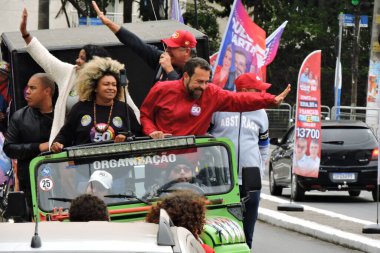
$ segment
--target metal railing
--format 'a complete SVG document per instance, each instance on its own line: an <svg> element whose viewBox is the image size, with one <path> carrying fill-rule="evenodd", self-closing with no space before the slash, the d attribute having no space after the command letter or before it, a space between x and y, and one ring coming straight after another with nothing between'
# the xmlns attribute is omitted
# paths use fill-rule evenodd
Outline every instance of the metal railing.
<svg viewBox="0 0 380 253"><path fill-rule="evenodd" d="M269 124L269 134L271 138L275 137L279 137L283 136L283 135L289 127L291 123L292 113L291 105L286 103L282 103L279 108L275 109L266 109L266 111L268 116Z"/></svg>
<svg viewBox="0 0 380 253"><path fill-rule="evenodd" d="M333 106L331 110L332 119L335 119L339 109L339 119L342 120L357 120L365 122L372 128L375 133L377 133L378 128L379 116L379 108L367 107L361 107L343 106L337 107Z"/></svg>

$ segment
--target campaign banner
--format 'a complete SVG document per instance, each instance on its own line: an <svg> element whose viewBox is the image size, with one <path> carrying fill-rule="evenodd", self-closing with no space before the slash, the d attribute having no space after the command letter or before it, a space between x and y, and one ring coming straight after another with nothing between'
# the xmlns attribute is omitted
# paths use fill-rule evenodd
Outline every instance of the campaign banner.
<svg viewBox="0 0 380 253"><path fill-rule="evenodd" d="M7 157L3 150L4 141L5 139L1 131L0 134L0 148L1 146L0 153L0 185L2 184L9 179L7 175L12 166L11 164L11 160Z"/></svg>
<svg viewBox="0 0 380 253"><path fill-rule="evenodd" d="M368 77L367 96L367 108L371 108L366 112L366 122L369 126L374 128L375 129L379 128L378 127L378 110L380 101L379 98L380 73L380 61L376 60L370 60Z"/></svg>
<svg viewBox="0 0 380 253"><path fill-rule="evenodd" d="M235 0L232 7L230 15L215 65L213 69L213 77L212 82L223 89L231 90L235 90L234 80L242 74L250 72L258 74L261 78L265 77L263 76L259 67L264 65L265 49L265 43L266 35L265 31L255 24L250 18L240 0Z"/></svg>
<svg viewBox="0 0 380 253"><path fill-rule="evenodd" d="M172 0L171 3L171 18L172 20L176 20L182 23L184 23L184 20L181 11L181 9L179 4L179 0Z"/></svg>
<svg viewBox="0 0 380 253"><path fill-rule="evenodd" d="M295 129L295 143L293 157L293 173L301 176L308 177L318 178L321 153L321 92L320 88L321 50L317 50L307 56L301 66L298 77L297 96L296 110Z"/></svg>
<svg viewBox="0 0 380 253"><path fill-rule="evenodd" d="M289 21L285 21L269 36L266 39L266 48L263 66L266 66L270 64L274 59L277 53L281 38L283 32L288 22Z"/></svg>

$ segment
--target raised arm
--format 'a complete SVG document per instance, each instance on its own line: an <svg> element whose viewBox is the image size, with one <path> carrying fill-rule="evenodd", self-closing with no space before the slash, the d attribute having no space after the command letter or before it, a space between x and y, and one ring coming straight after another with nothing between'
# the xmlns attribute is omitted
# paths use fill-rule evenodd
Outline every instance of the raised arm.
<svg viewBox="0 0 380 253"><path fill-rule="evenodd" d="M276 105L280 105L286 97L291 90L291 86L289 83L288 85L283 92L279 94L279 95L275 97L275 103Z"/></svg>
<svg viewBox="0 0 380 253"><path fill-rule="evenodd" d="M65 82L65 80L70 77L74 67L74 65L67 63L63 62L50 53L42 44L27 31L27 25L28 13L25 7L23 11L20 24L20 32L26 44L27 44L26 49L29 54L46 73L50 75L53 80L57 83L60 90Z"/></svg>
<svg viewBox="0 0 380 253"><path fill-rule="evenodd" d="M154 69L156 69L159 63L161 54L164 53L160 50L159 50L154 46L148 44L143 41L137 36L135 34L115 23L106 17L103 12L101 12L97 5L95 1L92 1L93 7L102 23L108 27L116 36L119 40L122 43L134 51L138 55L150 66ZM167 69L171 70L165 66L165 71Z"/></svg>
<svg viewBox="0 0 380 253"><path fill-rule="evenodd" d="M94 1L92 1L92 5L97 14L97 15L104 25L105 25L114 33L118 32L120 30L121 26L115 23L106 17L102 11L99 8L96 2Z"/></svg>
<svg viewBox="0 0 380 253"><path fill-rule="evenodd" d="M27 45L31 42L32 38L32 37L28 31L27 30L27 23L28 13L26 8L23 9L23 11L20 26L20 31L22 35L22 37Z"/></svg>

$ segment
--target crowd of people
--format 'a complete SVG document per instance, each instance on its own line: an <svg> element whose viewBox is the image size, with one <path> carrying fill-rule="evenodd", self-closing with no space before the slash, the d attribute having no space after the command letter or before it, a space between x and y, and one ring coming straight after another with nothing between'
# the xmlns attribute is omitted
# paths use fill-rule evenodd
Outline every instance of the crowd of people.
<svg viewBox="0 0 380 253"><path fill-rule="evenodd" d="M248 67L243 63L239 64L239 57L235 56L237 77L235 83L237 92L231 91L226 86L210 84L211 70L208 61L196 56L196 39L189 31L181 30L175 31L171 37L162 40L167 49L162 51L146 43L130 31L108 19L93 1L93 7L100 19L117 37L124 44L136 52L151 68L156 69L157 82L151 88L140 108L135 105L127 89L127 85L122 86L120 74L124 69L124 65L116 60L102 47L95 45L86 45L80 50L75 65L64 62L52 55L27 29L28 10L23 10L20 26L20 35L26 43L26 50L46 73L35 73L28 81L25 96L27 106L13 113L5 131L4 151L7 156L18 161L17 177L20 189L26 193L29 208L32 208L29 177L29 162L40 153L45 151L60 152L66 147L82 144L106 141L125 142L127 131L136 136L146 135L155 138L162 138L166 136L195 135L200 136L210 134L228 137L234 140L237 153L245 153L247 159L238 156L238 168L256 166L263 170L268 151L268 120L264 108L280 105L290 91L290 84L277 96L265 92L271 85L264 82L254 74L246 73ZM244 193L250 196L252 202L246 212L247 219L244 223L247 239L250 247L260 194ZM185 166L171 169L168 177L184 178L191 177L192 169ZM240 117L235 126L222 124L227 117L234 118ZM221 75L215 79L222 83L229 79L227 74L221 71ZM226 51L226 66L231 64L231 56ZM59 95L57 101L52 100L57 88ZM197 238L200 232L199 227L193 233ZM0 115L0 123L3 122L3 110ZM88 188L87 193L94 194L93 189ZM244 145L239 141L244 137ZM103 184L105 189L109 189L107 184ZM94 178L91 187L97 182Z"/></svg>

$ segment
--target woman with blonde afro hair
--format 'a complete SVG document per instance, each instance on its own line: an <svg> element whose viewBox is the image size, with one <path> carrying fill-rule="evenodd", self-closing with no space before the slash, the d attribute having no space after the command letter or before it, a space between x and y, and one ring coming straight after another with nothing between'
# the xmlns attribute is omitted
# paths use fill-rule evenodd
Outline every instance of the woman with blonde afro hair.
<svg viewBox="0 0 380 253"><path fill-rule="evenodd" d="M116 142L123 142L127 137L121 132L127 132L127 115L129 115L130 123L132 134L139 136L141 132L140 126L131 108L124 103L124 92L120 85L120 80L119 76L120 70L124 69L124 65L108 57L106 58L94 57L94 59L85 64L78 74L76 87L80 102L74 105L68 116L66 121L51 146L51 151L56 152L60 152L64 147L89 143L114 140Z"/></svg>
<svg viewBox="0 0 380 253"><path fill-rule="evenodd" d="M183 227L187 229L201 242L200 237L199 237L203 230L203 227L206 221L205 214L206 209L205 206L205 197L198 194L190 190L178 190L163 198L162 201L157 203L157 205L152 207L145 220L151 223L158 223L160 215L160 209L164 209L170 217L174 225ZM203 244L202 245L206 252L214 252L214 250L207 245Z"/></svg>

